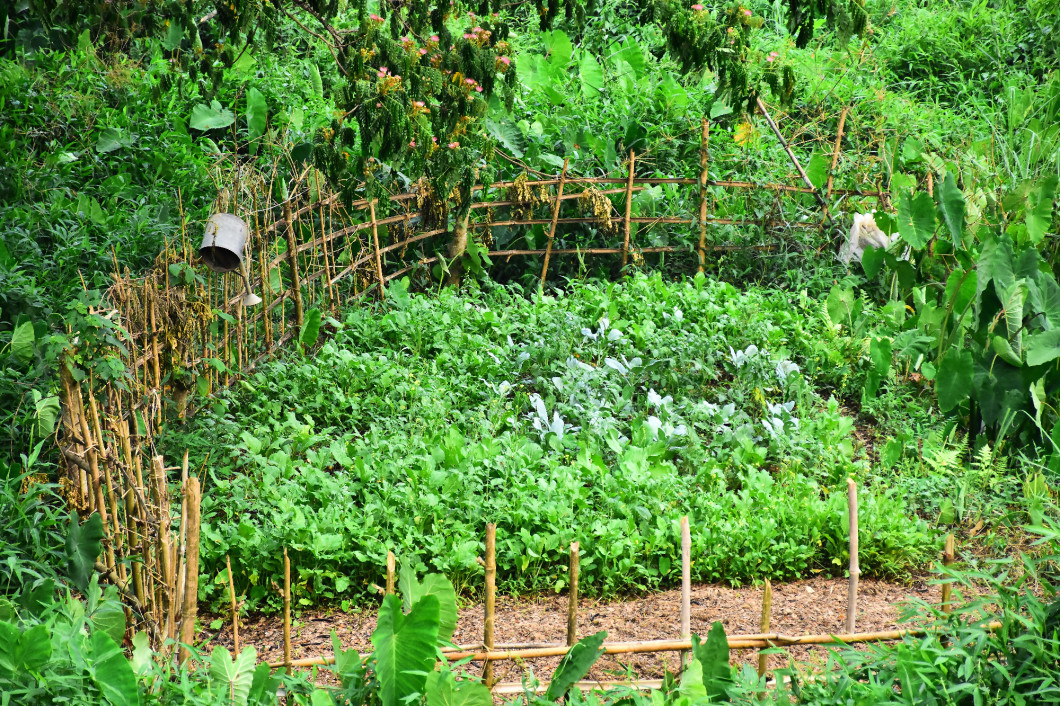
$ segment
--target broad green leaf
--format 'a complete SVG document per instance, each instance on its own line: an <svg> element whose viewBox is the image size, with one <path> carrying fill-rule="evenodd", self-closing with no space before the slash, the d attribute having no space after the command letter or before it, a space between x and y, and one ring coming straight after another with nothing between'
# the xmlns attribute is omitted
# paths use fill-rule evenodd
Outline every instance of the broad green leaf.
<svg viewBox="0 0 1060 706"><path fill-rule="evenodd" d="M21 364L28 364L33 358L35 350L35 333L33 325L31 321L25 321L14 330L11 341L10 348L12 354Z"/></svg>
<svg viewBox="0 0 1060 706"><path fill-rule="evenodd" d="M935 223L935 207L930 196L925 192L921 192L913 196L908 193L903 193L899 202L897 215L898 231L903 241L915 249L920 250L925 247L934 235Z"/></svg>
<svg viewBox="0 0 1060 706"><path fill-rule="evenodd" d="M61 410L59 396L54 395L41 398L35 400L35 406L38 434L42 437L47 437L55 430L55 426Z"/></svg>
<svg viewBox="0 0 1060 706"><path fill-rule="evenodd" d="M318 98L323 98L323 90L322 81L318 66L314 63L310 61L309 65L310 81L313 91L314 96Z"/></svg>
<svg viewBox="0 0 1060 706"><path fill-rule="evenodd" d="M1004 292L1001 301L1004 308L1004 319L1008 341L1014 351L1017 358L1020 356L1022 348L1022 334L1024 311L1028 289L1025 279L1020 279L1007 288Z"/></svg>
<svg viewBox="0 0 1060 706"><path fill-rule="evenodd" d="M582 639L572 647L564 657L553 676L545 697L548 701L557 701L565 696L575 683L582 679L603 653L601 647L607 635L607 631L601 631L595 634Z"/></svg>
<svg viewBox="0 0 1060 706"><path fill-rule="evenodd" d="M8 622L0 621L0 676L9 676L21 668L21 660L19 656L19 641L21 634L17 626Z"/></svg>
<svg viewBox="0 0 1060 706"><path fill-rule="evenodd" d="M1014 346L1010 344L1010 341L1002 336L995 335L990 338L991 345L991 349L1004 360L1012 365L1019 367L1023 364L1019 353Z"/></svg>
<svg viewBox="0 0 1060 706"><path fill-rule="evenodd" d="M256 651L253 646L246 646L234 660L228 650L222 646L216 646L211 655L210 666L211 692L216 696L222 696L225 706L246 706L254 677Z"/></svg>
<svg viewBox="0 0 1060 706"><path fill-rule="evenodd" d="M731 680L730 656L728 641L721 621L714 621L705 643L700 643L698 636L693 636L692 643L692 652L696 659L703 665L703 680L709 690L712 682Z"/></svg>
<svg viewBox="0 0 1060 706"><path fill-rule="evenodd" d="M1027 336L1024 342L1027 366L1036 366L1048 363L1060 357L1060 328L1047 331Z"/></svg>
<svg viewBox="0 0 1060 706"><path fill-rule="evenodd" d="M171 21L169 25L168 30L165 37L161 43L163 48L169 51L175 51L179 48L184 36L184 28L180 23Z"/></svg>
<svg viewBox="0 0 1060 706"><path fill-rule="evenodd" d="M82 525L78 524L76 515L71 518L65 545L68 564L68 573L75 586L79 588L83 593L87 591L89 583L94 571L94 564L102 550L102 540L104 536L103 525L99 513L95 511Z"/></svg>
<svg viewBox="0 0 1060 706"><path fill-rule="evenodd" d="M806 173L815 188L820 189L826 185L830 164L830 158L826 153L820 152L815 152L811 157L806 166Z"/></svg>
<svg viewBox="0 0 1060 706"><path fill-rule="evenodd" d="M52 652L51 638L47 626L42 624L38 624L23 632L18 641L18 654L22 669L33 672L37 671L48 662Z"/></svg>
<svg viewBox="0 0 1060 706"><path fill-rule="evenodd" d="M1052 223L1052 212L1058 184L1058 177L1054 174L1042 178L1028 194L1026 209L1026 225L1029 238L1036 246L1043 239Z"/></svg>
<svg viewBox="0 0 1060 706"><path fill-rule="evenodd" d="M453 585L443 574L430 574L425 576L422 582L418 581L411 566L407 562L402 564L399 576L399 589L403 598L403 608L407 613L424 596L433 595L439 600L439 626L438 639L440 643L449 643L457 624L458 614L455 591Z"/></svg>
<svg viewBox="0 0 1060 706"><path fill-rule="evenodd" d="M939 402L940 409L944 412L948 412L956 408L969 397L971 387L973 371L973 362L971 352L966 350L950 350L941 361L936 378L936 392Z"/></svg>
<svg viewBox="0 0 1060 706"><path fill-rule="evenodd" d="M506 120L498 122L488 118L484 121L484 125L488 134L497 141L516 158L520 158L524 155L525 145L525 141L521 132L517 126Z"/></svg>
<svg viewBox="0 0 1060 706"><path fill-rule="evenodd" d="M493 706L493 700L489 689L481 683L473 681L456 681L450 671L441 672L435 671L428 676L426 687L426 706Z"/></svg>
<svg viewBox="0 0 1060 706"><path fill-rule="evenodd" d="M189 124L191 128L203 131L228 127L234 123L235 117L232 111L222 107L218 101L214 100L209 107L203 104L196 105L193 109Z"/></svg>
<svg viewBox="0 0 1060 706"><path fill-rule="evenodd" d="M887 250L869 245L864 250L861 261L862 266L867 278L872 279L876 278L886 260Z"/></svg>
<svg viewBox="0 0 1060 706"><path fill-rule="evenodd" d="M102 154L111 152L131 145L133 141L131 137L118 128L110 127L101 131L96 143L96 151Z"/></svg>
<svg viewBox="0 0 1060 706"><path fill-rule="evenodd" d="M345 687L360 682L363 678L365 673L363 661L357 649L347 650L343 648L334 628L331 633L331 637L335 662L334 671L340 682Z"/></svg>
<svg viewBox="0 0 1060 706"><path fill-rule="evenodd" d="M154 654L150 646L150 639L145 631L138 631L132 639L132 650L131 663L137 676L142 676L153 668L153 662Z"/></svg>
<svg viewBox="0 0 1060 706"><path fill-rule="evenodd" d="M268 664L263 662L255 668L248 697L248 705L253 706L272 706L278 703L277 694L281 681L278 676L273 676Z"/></svg>
<svg viewBox="0 0 1060 706"><path fill-rule="evenodd" d="M853 327L853 319L856 314L856 305L854 292L852 288L844 289L835 284L831 289L826 300L826 310L833 324Z"/></svg>
<svg viewBox="0 0 1060 706"><path fill-rule="evenodd" d="M105 632L111 639L120 644L123 640L126 627L126 618L124 609L117 595L116 589L112 586L107 588L105 595L88 617L92 624L94 629Z"/></svg>
<svg viewBox="0 0 1060 706"><path fill-rule="evenodd" d="M90 665L92 676L107 702L114 706L137 706L140 702L135 673L118 644L102 631L92 631L89 642L92 654Z"/></svg>
<svg viewBox="0 0 1060 706"><path fill-rule="evenodd" d="M627 36L623 47L620 54L623 61L627 63L633 71L636 79L638 80L646 75L646 62L643 47L633 38Z"/></svg>
<svg viewBox="0 0 1060 706"><path fill-rule="evenodd" d="M954 316L958 318L975 298L977 288L978 276L975 270L967 271L960 269L955 269L948 278L944 297Z"/></svg>
<svg viewBox="0 0 1060 706"><path fill-rule="evenodd" d="M379 685L378 695L382 706L401 706L412 696L423 693L427 675L434 668L439 624L439 601L435 595L426 595L418 601L406 617L402 612L400 599L394 595L386 595L378 614L377 626L370 639L375 649L372 656Z"/></svg>
<svg viewBox="0 0 1060 706"><path fill-rule="evenodd" d="M886 377L892 361L892 345L889 338L873 338L870 343L869 354L873 366L867 377L864 394L868 398L875 396L880 384Z"/></svg>
<svg viewBox="0 0 1060 706"><path fill-rule="evenodd" d="M680 696L686 698L693 704L707 701L708 697L707 690L704 684L702 663L697 659L692 659L686 665L681 675L679 690Z"/></svg>
<svg viewBox="0 0 1060 706"><path fill-rule="evenodd" d="M602 68L593 55L587 51L582 51L579 66L579 74L582 94L588 100L599 98L600 92L603 87L604 80Z"/></svg>
<svg viewBox="0 0 1060 706"><path fill-rule="evenodd" d="M988 285L993 282L999 299L1003 299L1005 291L1015 283L1013 250L1011 240L1007 234L1002 233L995 236L991 236L984 241L978 264L977 297L980 297Z"/></svg>
<svg viewBox="0 0 1060 706"><path fill-rule="evenodd" d="M256 88L252 88L248 91L247 100L246 119L250 138L255 139L263 135L267 126L267 121L268 109L266 100L262 93Z"/></svg>
<svg viewBox="0 0 1060 706"><path fill-rule="evenodd" d="M948 171L936 192L944 222L951 235L955 247L963 249L963 233L965 224L966 204L964 196L956 184L953 175Z"/></svg>
<svg viewBox="0 0 1060 706"><path fill-rule="evenodd" d="M318 337L321 323L321 313L319 309L313 308L306 313L300 333L299 340L303 346L309 347L315 344Z"/></svg>
<svg viewBox="0 0 1060 706"><path fill-rule="evenodd" d="M546 36L546 44L549 55L549 61L553 69L565 72L569 66L573 51L573 46L567 34L560 30L553 30L550 35Z"/></svg>

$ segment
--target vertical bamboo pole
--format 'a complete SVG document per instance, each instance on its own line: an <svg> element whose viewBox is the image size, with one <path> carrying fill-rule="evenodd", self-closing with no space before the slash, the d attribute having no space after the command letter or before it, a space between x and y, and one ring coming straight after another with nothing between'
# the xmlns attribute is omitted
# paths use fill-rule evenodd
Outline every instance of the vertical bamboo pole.
<svg viewBox="0 0 1060 706"><path fill-rule="evenodd" d="M284 615L283 620L283 652L284 664L289 675L291 671L291 575L290 562L287 549L285 546L283 555L284 563L284 583L283 606Z"/></svg>
<svg viewBox="0 0 1060 706"><path fill-rule="evenodd" d="M226 554L226 565L229 587L230 602L231 606L233 623L233 648L235 653L239 654L239 611L235 591L233 574L230 560L230 556Z"/></svg>
<svg viewBox="0 0 1060 706"><path fill-rule="evenodd" d="M540 280L540 285L543 287L545 283L553 244L553 240L556 232L566 178L569 161L566 157L557 190L557 195L552 215L551 222Z"/></svg>
<svg viewBox="0 0 1060 706"><path fill-rule="evenodd" d="M706 193L708 177L709 143L710 121L704 116L702 120L701 145L701 170L699 182L700 190L699 219L699 244L698 249L699 261L698 272L705 272L705 249L707 208Z"/></svg>
<svg viewBox="0 0 1060 706"><path fill-rule="evenodd" d="M319 201L318 202L318 208L320 221L321 247L324 264L324 278L322 284L323 296L328 302L329 309L334 309L335 304L333 290L331 284L331 270L327 239L327 235L324 212L324 201L326 200L320 188L319 172L314 172L314 178L316 182Z"/></svg>
<svg viewBox="0 0 1060 706"><path fill-rule="evenodd" d="M157 548L162 576L162 584L161 591L163 598L160 604L165 613L159 617L164 626L163 635L168 638L175 637L175 575L171 531L170 501L168 491L168 484L162 456L157 455L152 458L152 494L159 513L159 524L157 542Z"/></svg>
<svg viewBox="0 0 1060 706"><path fill-rule="evenodd" d="M484 635L483 643L487 652L492 650L494 645L495 611L496 569L495 551L496 523L489 523L486 527L485 554L485 580ZM493 681L493 661L486 661L483 670L483 681L487 687L492 687Z"/></svg>
<svg viewBox="0 0 1060 706"><path fill-rule="evenodd" d="M178 606L184 606L184 600L187 576L188 526L189 480L188 465L189 451L186 449L183 455L181 467L181 486L184 491L182 495L180 517L177 539L176 558L174 563L178 571L176 583L177 591L175 601Z"/></svg>
<svg viewBox="0 0 1060 706"><path fill-rule="evenodd" d="M186 575L183 600L180 658L181 663L185 662L189 654L187 645L192 645L194 638L194 631L197 614L197 601L199 570L200 514L201 491L198 477L192 476L188 480L185 490L185 496L187 512L187 543L185 571Z"/></svg>
<svg viewBox="0 0 1060 706"><path fill-rule="evenodd" d="M579 562L579 542L572 542L570 546L570 585L568 611L567 636L567 646L573 646L577 641L578 592Z"/></svg>
<svg viewBox="0 0 1060 706"><path fill-rule="evenodd" d="M690 528L688 516L683 516L680 524L681 538L681 603L680 614L682 639L689 639L691 635L690 620L690 604L691 582L690 568L691 560L691 549ZM683 663L687 653L682 652L681 657Z"/></svg>
<svg viewBox="0 0 1060 706"><path fill-rule="evenodd" d="M949 567L954 561L955 555L954 537L952 533L947 535L943 559L943 565ZM942 584L942 609L944 613L949 614L952 612L951 593L952 584L948 581Z"/></svg>
<svg viewBox="0 0 1060 706"><path fill-rule="evenodd" d="M635 164L635 152L630 149L629 168L625 196L624 229L624 234L622 264L623 269L628 265L628 256L631 237L631 203Z"/></svg>
<svg viewBox="0 0 1060 706"><path fill-rule="evenodd" d="M846 630L848 634L854 633L856 624L858 582L860 572L858 558L858 510L857 487L852 478L848 478L849 535L849 552L850 556Z"/></svg>
<svg viewBox="0 0 1060 706"><path fill-rule="evenodd" d="M126 572L124 563L118 561L123 545L121 529L119 523L119 513L113 486L113 482L99 418L99 414L93 390L94 382L94 377L90 376L88 389L89 403L89 408L96 445L103 455L102 472L101 470L102 482L98 478L99 488L99 499L101 511L101 518L107 527L108 517L110 521L107 532L110 536L106 551L108 566L113 569L122 581L126 581ZM109 511L103 509L103 486L104 482L106 487L106 495Z"/></svg>
<svg viewBox="0 0 1060 706"><path fill-rule="evenodd" d="M844 132L845 121L848 111L848 107L843 107L837 129L837 135L834 146L833 155L826 186L827 195L830 200L833 192L834 175L841 150L841 143Z"/></svg>
<svg viewBox="0 0 1060 706"><path fill-rule="evenodd" d="M772 591L770 579L766 579L763 596L761 617L760 622L760 632L763 634L768 634L770 629ZM760 652L758 658L758 674L760 678L765 676L767 672L768 662L768 656Z"/></svg>
<svg viewBox="0 0 1060 706"><path fill-rule="evenodd" d="M390 595L395 593L396 563L396 559L394 554L392 551L388 551L386 563L386 594Z"/></svg>
<svg viewBox="0 0 1060 706"><path fill-rule="evenodd" d="M304 322L304 315L301 291L301 285L299 273L298 259L296 250L297 246L292 215L289 200L284 205L285 228L288 248L288 257L292 278L293 295L297 325L300 329Z"/></svg>
<svg viewBox="0 0 1060 706"><path fill-rule="evenodd" d="M142 545L141 529L147 529L146 509L141 506L138 499L138 493L143 485L130 486L127 481L126 486L125 503L132 520L129 529L130 535L129 540L130 554L142 556L146 553ZM131 481L133 472L132 446L127 423L124 417L121 401L121 391L115 395L115 402L117 421L117 431L123 459ZM141 605L147 607L144 578L144 566L142 561L134 559L132 563L133 583L135 594Z"/></svg>
<svg viewBox="0 0 1060 706"><path fill-rule="evenodd" d="M377 277L379 285L379 291L380 299L385 300L385 285L381 262L380 247L378 237L378 226L375 211L375 206L376 200L372 199L369 203L369 208L372 227L372 233L374 248L374 253Z"/></svg>
<svg viewBox="0 0 1060 706"><path fill-rule="evenodd" d="M931 171L928 171L926 179L926 186L929 196L933 196L933 175Z"/></svg>

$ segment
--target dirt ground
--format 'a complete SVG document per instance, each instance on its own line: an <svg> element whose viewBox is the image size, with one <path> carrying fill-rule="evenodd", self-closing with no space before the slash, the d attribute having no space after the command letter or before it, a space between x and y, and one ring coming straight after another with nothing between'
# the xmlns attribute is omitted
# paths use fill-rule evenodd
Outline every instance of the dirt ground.
<svg viewBox="0 0 1060 706"><path fill-rule="evenodd" d="M679 638L680 591L674 590L637 598L602 602L590 599L580 601L579 637L607 629L609 642ZM846 579L811 579L773 586L771 631L790 635L845 632L847 585ZM546 597L520 598L497 596L495 643L558 642L566 638L566 595ZM304 611L294 618L292 632L292 658L331 656L330 630L335 629L345 647L371 651L370 636L375 626L375 607L344 613L337 610ZM729 636L759 632L763 588L693 585L691 600L691 627L694 634L706 635L714 621L721 620ZM910 596L938 603L941 587L919 580L906 585L866 579L860 582L856 631L861 632L896 629L904 601ZM676 670L678 653L603 656L589 674L589 679L660 678L664 669ZM244 616L240 631L241 646L254 645L261 660L281 661L283 644L281 616ZM544 658L522 664L508 661L495 663L496 677L505 682L518 682L528 669L545 681L558 664L560 658ZM479 603L462 607L453 641L457 644L476 644L482 640L483 605ZM823 663L827 653L824 647L789 647L789 654L798 662ZM231 624L226 624L218 631L204 631L208 649L218 644L232 648ZM734 651L734 662L757 661L755 650ZM770 656L770 668L788 666L784 655ZM473 663L467 669L477 673L482 665ZM202 624L209 625L211 617L203 616Z"/></svg>

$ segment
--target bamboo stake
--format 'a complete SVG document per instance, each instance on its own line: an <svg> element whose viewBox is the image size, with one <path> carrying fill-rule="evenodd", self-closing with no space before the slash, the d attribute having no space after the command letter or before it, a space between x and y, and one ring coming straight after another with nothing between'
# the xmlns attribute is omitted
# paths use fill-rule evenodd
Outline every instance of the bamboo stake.
<svg viewBox="0 0 1060 706"><path fill-rule="evenodd" d="M171 526L170 505L167 480L162 456L157 455L152 458L152 497L158 507L159 521L157 547L162 575L162 583L161 590L163 598L161 604L164 614L160 616L165 628L163 632L167 639L175 636L175 575L172 542L170 534Z"/></svg>
<svg viewBox="0 0 1060 706"><path fill-rule="evenodd" d="M567 645L572 647L577 641L578 590L579 566L579 542L572 542L570 546L570 585L568 609L567 638Z"/></svg>
<svg viewBox="0 0 1060 706"><path fill-rule="evenodd" d="M955 556L955 549L954 536L952 533L947 535L943 559L943 564L948 567L954 562ZM952 613L951 592L952 584L948 581L942 584L942 609L944 613L948 614Z"/></svg>
<svg viewBox="0 0 1060 706"><path fill-rule="evenodd" d="M178 541L177 554L175 562L178 572L176 584L177 588L176 603L179 607L184 605L184 590L186 586L187 574L187 564L186 560L188 548L188 510L189 488L188 460L189 452L187 448L183 455L181 467L181 486L184 490L181 501L181 510L178 534Z"/></svg>
<svg viewBox="0 0 1060 706"><path fill-rule="evenodd" d="M287 667L289 675L292 667L291 654L291 577L290 562L286 546L283 553L284 567L284 582L283 605L284 616L283 621L283 649L284 665Z"/></svg>
<svg viewBox="0 0 1060 706"><path fill-rule="evenodd" d="M551 222L540 280L540 286L544 286L547 274L553 242L556 230L562 199L563 192L566 179L569 158L565 159L563 168L557 190L557 196L552 215Z"/></svg>
<svg viewBox="0 0 1060 706"><path fill-rule="evenodd" d="M302 299L294 228L289 201L284 203L284 217L286 224L286 233L288 248L288 259L292 274L292 292L294 301L297 326L300 330L304 322L304 315Z"/></svg>
<svg viewBox="0 0 1060 706"><path fill-rule="evenodd" d="M496 569L495 553L496 523L489 523L486 527L485 554L485 588L484 625L483 642L486 652L490 652L494 645ZM487 661L483 670L483 681L488 688L494 683L492 663Z"/></svg>
<svg viewBox="0 0 1060 706"><path fill-rule="evenodd" d="M391 595L395 593L396 560L393 551L388 551L386 563L386 587L385 591L387 595Z"/></svg>
<svg viewBox="0 0 1060 706"><path fill-rule="evenodd" d="M766 578L763 596L762 609L760 623L760 633L769 633L771 615L772 589L770 580ZM760 653L758 659L758 674L760 678L765 676L767 672L768 662L768 656Z"/></svg>
<svg viewBox="0 0 1060 706"><path fill-rule="evenodd" d="M841 150L841 143L844 131L845 120L848 112L848 107L845 106L842 110L837 129L837 136L835 141L832 160L827 182L827 196L830 201L833 191L834 174L837 166L839 157Z"/></svg>
<svg viewBox="0 0 1060 706"><path fill-rule="evenodd" d="M682 568L681 583L681 602L680 615L682 640L689 639L691 634L690 621L690 604L691 582L690 567L691 561L690 557L691 551L690 526L688 516L683 516L680 523L681 541L681 564ZM681 657L682 663L686 656L683 652Z"/></svg>
<svg viewBox="0 0 1060 706"><path fill-rule="evenodd" d="M186 646L193 643L195 631L194 631L197 614L197 601L199 570L200 514L201 491L198 477L193 476L188 479L185 491L187 514L187 535L186 578L183 600L180 656L179 661L183 664L190 654Z"/></svg>
<svg viewBox="0 0 1060 706"><path fill-rule="evenodd" d="M372 233L375 255L376 272L379 284L379 294L381 299L385 301L385 281L383 275L379 242L378 237L378 225L375 213L375 199L369 203L369 208L372 226Z"/></svg>
<svg viewBox="0 0 1060 706"><path fill-rule="evenodd" d="M101 474L106 487L106 497L108 502L110 523L109 528L110 540L107 545L106 552L109 568L115 571L121 580L125 582L127 577L124 563L118 561L123 545L122 534L119 522L119 513L116 498L113 487L113 482L104 442L104 438L99 419L99 414L93 390L94 382L94 377L90 376L88 392L92 426L99 449L103 452L103 461ZM100 517L107 526L108 513L103 511ZM102 509L103 495L103 489L101 484L100 491L100 500Z"/></svg>
<svg viewBox="0 0 1060 706"><path fill-rule="evenodd" d="M846 630L849 634L854 632L856 622L858 581L860 572L858 558L858 512L857 487L852 478L848 478L849 535L849 552L850 556Z"/></svg>
<svg viewBox="0 0 1060 706"><path fill-rule="evenodd" d="M698 271L703 273L705 269L706 225L707 211L706 190L708 175L709 143L709 132L710 124L707 118L703 116L702 121L701 150L700 197L699 214L699 262Z"/></svg>
<svg viewBox="0 0 1060 706"><path fill-rule="evenodd" d="M235 653L239 654L239 613L234 584L233 572L231 567L230 556L226 554L226 565L229 587L230 601L233 619L233 648Z"/></svg>
<svg viewBox="0 0 1060 706"><path fill-rule="evenodd" d="M622 250L622 268L624 270L628 262L628 255L631 236L631 202L633 187L635 160L635 152L630 150L628 179L625 191L624 239Z"/></svg>

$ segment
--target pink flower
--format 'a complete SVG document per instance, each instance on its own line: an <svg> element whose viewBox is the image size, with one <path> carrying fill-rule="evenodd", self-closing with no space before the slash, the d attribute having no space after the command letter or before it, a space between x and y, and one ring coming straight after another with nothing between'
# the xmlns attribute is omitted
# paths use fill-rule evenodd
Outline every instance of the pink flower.
<svg viewBox="0 0 1060 706"><path fill-rule="evenodd" d="M439 35L433 35L430 37L430 41L438 43L440 40L438 36Z"/></svg>
<svg viewBox="0 0 1060 706"><path fill-rule="evenodd" d="M698 11L702 11L706 8L701 4L696 4L692 5L691 9L698 12Z"/></svg>
<svg viewBox="0 0 1060 706"><path fill-rule="evenodd" d="M437 138L436 136L432 136L432 142L436 144L437 144Z"/></svg>
<svg viewBox="0 0 1060 706"><path fill-rule="evenodd" d="M377 108L380 108L381 106L381 102L377 102L376 104Z"/></svg>
<svg viewBox="0 0 1060 706"><path fill-rule="evenodd" d="M422 101L414 101L414 105L421 108L425 106L425 103Z"/></svg>
<svg viewBox="0 0 1060 706"><path fill-rule="evenodd" d="M471 32L478 33L483 31L482 28L478 27L474 27Z"/></svg>
<svg viewBox="0 0 1060 706"><path fill-rule="evenodd" d="M460 147L460 143L456 141L452 141L454 142L449 143L448 147L451 149L456 149Z"/></svg>
<svg viewBox="0 0 1060 706"><path fill-rule="evenodd" d="M420 55L426 55L427 53L427 49L423 48L421 48L418 50Z"/></svg>
<svg viewBox="0 0 1060 706"><path fill-rule="evenodd" d="M370 14L370 19L377 22L381 22L384 21L382 17L376 14Z"/></svg>
<svg viewBox="0 0 1060 706"><path fill-rule="evenodd" d="M507 66L511 64L511 60L510 58L506 56L501 56L503 57L499 57L499 61L505 65Z"/></svg>
<svg viewBox="0 0 1060 706"><path fill-rule="evenodd" d="M465 81L465 83L469 85L473 85L475 84L475 80L471 78L467 78Z"/></svg>
<svg viewBox="0 0 1060 706"><path fill-rule="evenodd" d="M752 11L748 9L744 9L743 12L744 15L749 17L752 16Z"/></svg>
<svg viewBox="0 0 1060 706"><path fill-rule="evenodd" d="M414 148L417 146L415 140L411 141L410 140L409 146L410 148Z"/></svg>
<svg viewBox="0 0 1060 706"><path fill-rule="evenodd" d="M462 35L465 40L470 40L472 37L472 35L467 33L466 33Z"/></svg>
<svg viewBox="0 0 1060 706"><path fill-rule="evenodd" d="M775 57L779 56L778 52L774 51L773 51L771 52L770 52L769 56Z"/></svg>
<svg viewBox="0 0 1060 706"><path fill-rule="evenodd" d="M774 61L774 57L772 56L767 56L766 59L767 62L772 62Z"/></svg>
<svg viewBox="0 0 1060 706"><path fill-rule="evenodd" d="M483 89L482 86L476 86L475 90L480 93L484 90Z"/></svg>

